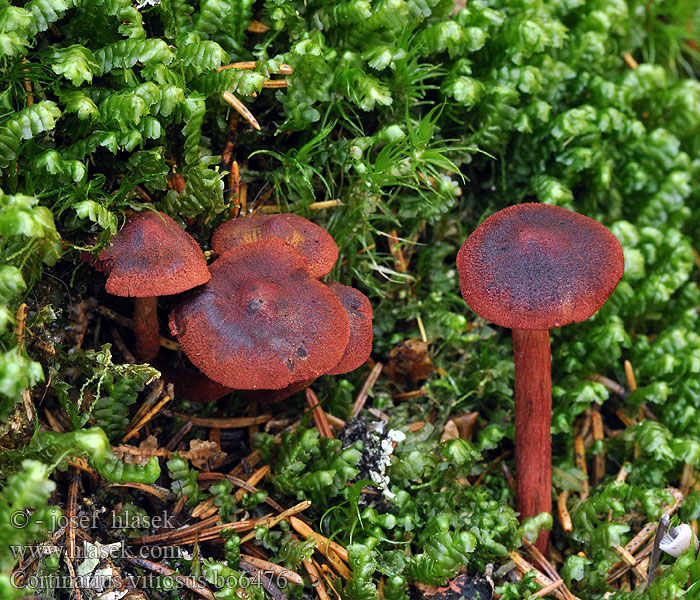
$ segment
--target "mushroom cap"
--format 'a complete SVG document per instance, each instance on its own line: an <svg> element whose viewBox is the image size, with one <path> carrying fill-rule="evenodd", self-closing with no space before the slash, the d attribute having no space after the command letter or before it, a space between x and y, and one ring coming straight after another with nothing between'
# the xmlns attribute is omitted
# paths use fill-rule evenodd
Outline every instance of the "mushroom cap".
<svg viewBox="0 0 700 600"><path fill-rule="evenodd" d="M221 255L233 248L258 241L262 238L262 225L271 215L257 215L259 216L241 217L232 219L223 223L214 233L211 242L212 249L217 255Z"/></svg>
<svg viewBox="0 0 700 600"><path fill-rule="evenodd" d="M170 217L164 213L147 211L132 216L113 239L111 246L100 253L97 268L105 273L108 277L105 287L107 292L113 295L128 297L149 297L176 294L206 283L210 277L204 255L197 242Z"/></svg>
<svg viewBox="0 0 700 600"><path fill-rule="evenodd" d="M269 239L229 250L210 265L211 279L207 284L195 290L173 309L170 315L170 330L177 337L190 360L211 379L225 386L237 389L281 389L297 381L318 377L336 365L342 357L349 338L349 322L344 308L332 291L312 277L303 256L290 245L279 239Z"/></svg>
<svg viewBox="0 0 700 600"><path fill-rule="evenodd" d="M235 219L226 222L219 227L212 238L212 248L219 256L232 248L263 239L279 238L293 246L303 255L309 266L312 276L318 279L329 273L338 258L338 248L335 242L325 229L295 214L280 214L276 215L265 215Z"/></svg>
<svg viewBox="0 0 700 600"><path fill-rule="evenodd" d="M367 361L372 350L373 334L372 320L373 312L371 304L367 297L357 289L337 283L329 283L328 286L339 299L346 310L350 326L350 337L346 348L340 361L326 374L337 375L349 372L357 368Z"/></svg>
<svg viewBox="0 0 700 600"><path fill-rule="evenodd" d="M622 247L614 235L598 222L590 218L556 206L532 203L510 206L490 216L468 237L456 257L462 295L472 310L485 319L508 328L544 330L586 320L602 306L616 287L624 272L624 257Z"/></svg>

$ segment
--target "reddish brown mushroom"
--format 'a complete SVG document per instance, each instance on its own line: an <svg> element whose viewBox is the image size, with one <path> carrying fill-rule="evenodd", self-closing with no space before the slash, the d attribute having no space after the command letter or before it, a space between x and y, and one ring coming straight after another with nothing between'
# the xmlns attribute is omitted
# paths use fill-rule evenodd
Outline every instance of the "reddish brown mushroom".
<svg viewBox="0 0 700 600"><path fill-rule="evenodd" d="M331 283L327 285L339 299L346 310L350 326L350 336L347 346L339 363L326 373L330 375L337 375L349 372L357 368L367 361L372 350L373 332L372 322L373 314L372 307L367 297L358 290L354 288L337 283Z"/></svg>
<svg viewBox="0 0 700 600"><path fill-rule="evenodd" d="M312 276L318 279L329 273L338 258L338 248L333 239L323 228L297 215L291 214L282 214L278 215L266 215L234 219L226 222L219 227L212 238L212 250L220 256L232 248L259 240L276 238L281 239L294 247L303 255L309 266Z"/></svg>
<svg viewBox="0 0 700 600"><path fill-rule="evenodd" d="M549 329L588 319L602 306L616 287L624 272L624 256L620 243L605 227L592 219L559 207L540 204L521 204L506 208L490 216L470 235L458 253L457 264L462 295L473 311L485 319L512 330L515 365L515 454L517 473L517 505L522 518L551 511L551 366ZM543 532L536 543L541 550L545 549L548 538Z"/></svg>
<svg viewBox="0 0 700 600"><path fill-rule="evenodd" d="M205 258L197 242L166 214L154 212L143 212L131 217L112 241L112 245L100 253L96 267L107 275L106 291L114 295L135 298L133 323L135 336L135 355L142 360L149 360L156 356L160 346L159 329L157 317L157 296L176 294L206 283L210 277Z"/></svg>
<svg viewBox="0 0 700 600"><path fill-rule="evenodd" d="M281 389L295 382L320 376L336 365L342 356L349 339L349 324L345 309L332 291L312 277L303 256L290 245L279 239L270 239L228 250L210 266L211 278L207 284L194 291L170 313L170 326L190 360L211 379L225 386L237 389Z"/></svg>

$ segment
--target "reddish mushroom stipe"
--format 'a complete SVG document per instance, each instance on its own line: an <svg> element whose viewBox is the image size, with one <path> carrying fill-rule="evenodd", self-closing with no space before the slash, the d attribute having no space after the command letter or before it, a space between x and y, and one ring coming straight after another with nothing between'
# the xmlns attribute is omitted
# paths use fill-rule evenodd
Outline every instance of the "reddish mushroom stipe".
<svg viewBox="0 0 700 600"><path fill-rule="evenodd" d="M219 226L212 239L212 249L220 255L235 247L264 239L281 239L296 248L304 257L309 266L311 274L314 278L321 278L330 272L338 257L338 248L332 237L321 227L297 215L290 214L247 217L231 220Z"/></svg>
<svg viewBox="0 0 700 600"><path fill-rule="evenodd" d="M98 267L107 275L106 290L110 294L128 297L149 297L174 294L182 292L207 282L210 276L204 256L197 242L170 217L162 213L148 211L138 214L130 218L114 239L111 246L100 253Z"/></svg>
<svg viewBox="0 0 700 600"><path fill-rule="evenodd" d="M350 326L350 337L341 361L326 374L337 375L349 372L357 368L367 361L372 350L373 334L372 320L373 312L371 304L367 297L358 290L354 288L337 283L331 283L327 285L339 299L346 310Z"/></svg>
<svg viewBox="0 0 700 600"><path fill-rule="evenodd" d="M170 312L170 326L190 360L210 378L228 387L239 389L280 389L298 381L318 377L336 365L342 356L349 339L349 325L346 311L332 291L312 277L303 256L290 245L278 239L271 239L231 249L210 265L211 281L192 292Z"/></svg>
<svg viewBox="0 0 700 600"><path fill-rule="evenodd" d="M468 305L480 316L501 326L512 328L544 330L586 320L605 303L624 273L624 255L619 241L602 225L593 219L556 206L532 203L510 206L487 218L468 238L458 253L457 262L462 294Z"/></svg>

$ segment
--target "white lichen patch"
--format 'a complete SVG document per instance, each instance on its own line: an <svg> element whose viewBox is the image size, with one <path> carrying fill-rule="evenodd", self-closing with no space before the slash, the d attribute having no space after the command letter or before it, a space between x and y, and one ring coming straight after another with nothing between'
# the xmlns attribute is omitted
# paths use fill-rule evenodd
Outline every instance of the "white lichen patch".
<svg viewBox="0 0 700 600"><path fill-rule="evenodd" d="M396 496L389 488L390 478L385 474L387 468L390 464L395 445L407 439L404 433L398 430L393 429L384 435L386 425L386 421L379 421L371 426L372 431L379 436L385 435L381 440L380 447L380 451L375 458L376 464L375 468L369 472L370 479L381 488L383 494L387 499L392 499Z"/></svg>

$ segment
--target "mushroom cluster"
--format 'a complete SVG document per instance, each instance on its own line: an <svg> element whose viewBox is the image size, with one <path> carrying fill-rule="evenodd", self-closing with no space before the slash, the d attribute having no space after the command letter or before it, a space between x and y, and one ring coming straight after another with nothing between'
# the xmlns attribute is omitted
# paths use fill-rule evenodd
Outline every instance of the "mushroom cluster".
<svg viewBox="0 0 700 600"><path fill-rule="evenodd" d="M230 390L270 390L266 400L277 400L302 389L323 374L337 375L356 369L368 359L372 346L372 309L368 299L359 290L336 283L324 284L318 280L329 273L338 258L338 247L326 230L298 216L289 214L238 218L225 223L213 234L212 248L216 258L208 267L198 243L165 214L150 212L133 216L115 238L112 246L99 255L98 268L108 275L106 287L109 293L137 298L134 317L137 356L144 361L155 357L160 343L156 313L156 296L187 292L170 312L169 327L192 363L218 385L219 396Z"/></svg>

